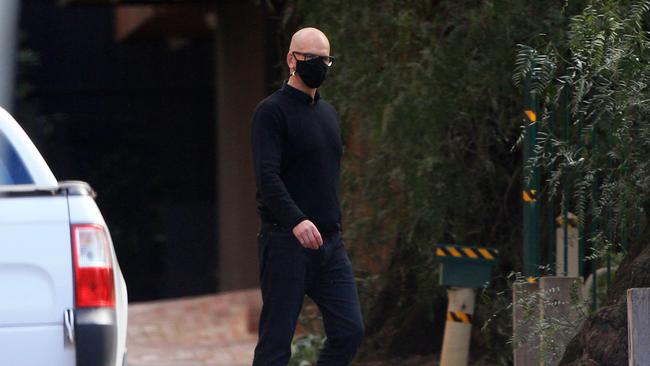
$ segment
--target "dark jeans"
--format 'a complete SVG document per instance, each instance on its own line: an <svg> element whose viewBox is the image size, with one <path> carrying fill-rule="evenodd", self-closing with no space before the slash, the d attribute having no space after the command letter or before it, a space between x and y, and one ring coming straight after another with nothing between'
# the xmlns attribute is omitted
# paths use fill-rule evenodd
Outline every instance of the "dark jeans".
<svg viewBox="0 0 650 366"><path fill-rule="evenodd" d="M317 366L339 366L349 365L362 339L364 330L357 292L350 261L345 250L340 232L325 238L323 246L317 250L303 248L292 233L262 230L258 238L258 252L260 264L260 276L263 305L259 326L259 338L254 357L253 366L266 366L287 365L291 355L290 346L305 293L318 305L322 315L327 339L319 357Z"/></svg>

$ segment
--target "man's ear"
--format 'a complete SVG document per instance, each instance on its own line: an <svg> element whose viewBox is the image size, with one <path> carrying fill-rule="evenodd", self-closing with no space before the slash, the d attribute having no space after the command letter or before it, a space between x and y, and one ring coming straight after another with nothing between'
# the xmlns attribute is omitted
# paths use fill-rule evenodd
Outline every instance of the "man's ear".
<svg viewBox="0 0 650 366"><path fill-rule="evenodd" d="M290 51L287 54L286 59L287 65L289 69L289 73L290 73L294 70L295 70L296 65L295 64L295 59Z"/></svg>

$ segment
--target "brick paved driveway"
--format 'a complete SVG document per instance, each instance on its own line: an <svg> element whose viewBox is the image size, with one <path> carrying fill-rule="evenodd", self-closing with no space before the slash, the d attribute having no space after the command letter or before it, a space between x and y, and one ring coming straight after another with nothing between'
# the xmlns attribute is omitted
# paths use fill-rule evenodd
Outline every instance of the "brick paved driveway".
<svg viewBox="0 0 650 366"><path fill-rule="evenodd" d="M127 341L129 366L247 366L251 364L254 346L257 338L256 333L257 322L261 305L260 291L256 289L184 299L130 304L129 309L129 324Z"/></svg>

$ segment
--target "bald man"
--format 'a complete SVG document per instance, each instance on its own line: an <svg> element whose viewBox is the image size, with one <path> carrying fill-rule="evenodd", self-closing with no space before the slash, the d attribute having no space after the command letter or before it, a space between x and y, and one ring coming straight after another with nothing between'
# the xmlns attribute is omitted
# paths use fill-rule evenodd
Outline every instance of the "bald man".
<svg viewBox="0 0 650 366"><path fill-rule="evenodd" d="M290 346L305 294L309 296L319 307L322 314L327 340L319 356L317 366L349 365L363 337L363 324L353 272L341 236L341 212L339 200L339 182L342 147L339 118L334 108L320 97L318 90L334 60L330 55L330 45L326 35L314 28L304 28L294 34L286 59L290 75L287 82L277 91L259 103L252 118L252 148L256 176L258 213L262 223L258 238L258 250L263 307L259 325L259 339L255 351L254 366L266 366L287 365L291 355Z"/></svg>

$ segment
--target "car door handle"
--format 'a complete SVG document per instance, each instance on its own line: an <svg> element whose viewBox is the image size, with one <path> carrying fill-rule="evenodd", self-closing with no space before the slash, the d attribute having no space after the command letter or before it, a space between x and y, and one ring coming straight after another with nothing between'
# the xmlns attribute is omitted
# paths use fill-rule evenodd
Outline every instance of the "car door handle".
<svg viewBox="0 0 650 366"><path fill-rule="evenodd" d="M64 327L65 337L66 341L70 344L74 344L75 342L74 325L74 310L72 309L66 309L64 312Z"/></svg>

